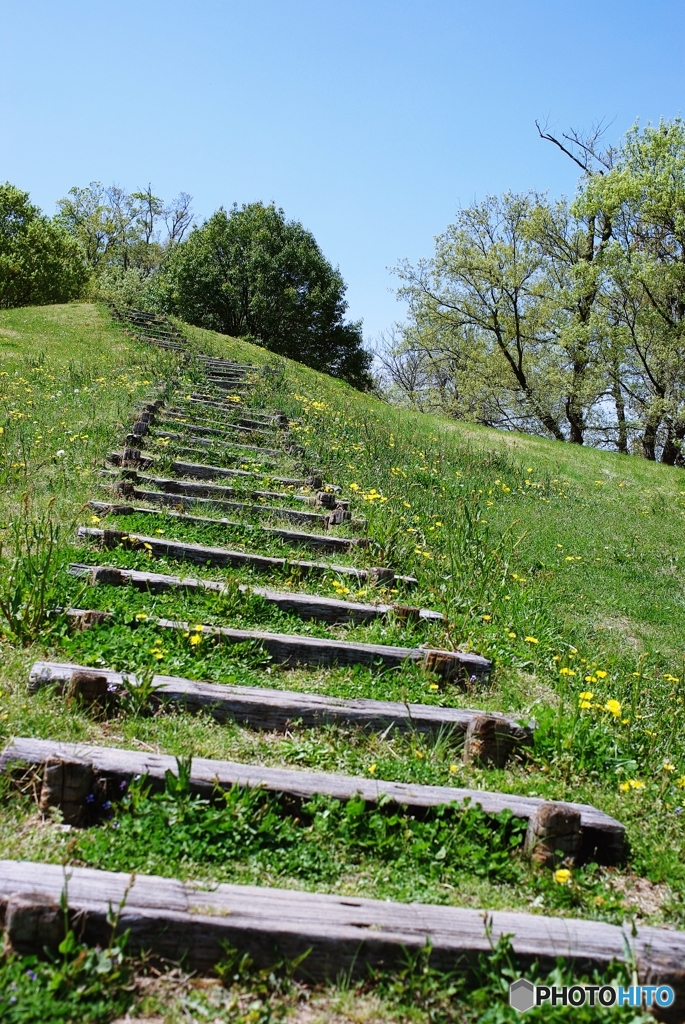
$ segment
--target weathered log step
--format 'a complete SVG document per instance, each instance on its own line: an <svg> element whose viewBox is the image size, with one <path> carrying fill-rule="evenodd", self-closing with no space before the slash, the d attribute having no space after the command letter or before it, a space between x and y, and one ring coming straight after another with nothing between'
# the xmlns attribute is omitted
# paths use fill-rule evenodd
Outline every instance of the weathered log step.
<svg viewBox="0 0 685 1024"><path fill-rule="evenodd" d="M176 411L189 412L189 405L194 413L200 407L212 413L239 414L250 417L256 420L263 420L266 424L287 425L289 418L285 413L279 410L268 411L245 406L242 402L238 403L216 400L200 399L192 394L184 399L177 400L177 404L172 408Z"/></svg>
<svg viewBox="0 0 685 1024"><path fill-rule="evenodd" d="M339 525L344 522L351 521L351 513L341 509L334 509L327 513L310 512L302 510L264 504L254 504L217 498L205 498L137 488L131 484L120 482L117 486L117 491L123 498L134 498L164 505L172 508L191 507L199 506L243 512L249 514L282 518L293 522L326 528ZM365 525L366 521L355 521L355 525Z"/></svg>
<svg viewBox="0 0 685 1024"><path fill-rule="evenodd" d="M208 375L206 379L207 384L213 385L216 389L229 391L234 389L245 383L247 378L244 376L236 376L229 378L218 377L213 375Z"/></svg>
<svg viewBox="0 0 685 1024"><path fill-rule="evenodd" d="M397 582L411 588L419 583L415 577L396 574L392 569L381 567L366 569L340 565L282 558L176 541L156 536L151 537L118 530L103 530L98 527L78 527L78 538L99 540L107 547L116 547L125 540L133 547L143 548L158 557L170 557L202 565L250 567L264 571L292 569L304 574L312 573L317 575L336 574L388 587Z"/></svg>
<svg viewBox="0 0 685 1024"><path fill-rule="evenodd" d="M260 427L250 427L227 423L217 427L204 425L165 414L158 418L159 424L170 425L178 424L183 426L188 432L202 436L215 436L219 438L225 438L235 433L241 436L252 435L259 435L269 439L274 439L274 432Z"/></svg>
<svg viewBox="0 0 685 1024"><path fill-rule="evenodd" d="M193 436L193 443L208 446L218 446L222 448L238 449L241 451L254 453L261 456L266 456L282 458L284 454L287 454L287 449L275 449L261 446L247 445L231 441L216 439L211 439ZM153 436L158 437L187 442L188 438L187 433L181 433L169 431L155 430Z"/></svg>
<svg viewBox="0 0 685 1024"><path fill-rule="evenodd" d="M212 416L208 410L195 408L190 410L175 405L167 408L165 413L170 417L177 418L195 425L201 425L221 427L226 426L232 427L237 425L248 429L257 428L261 431L273 432L287 428L288 424L287 417L280 417L268 416L260 417L250 415L241 408L223 410L227 415L219 415L216 411Z"/></svg>
<svg viewBox="0 0 685 1024"><path fill-rule="evenodd" d="M233 392L229 398L219 396L219 395L200 392L191 392L191 398L196 401L206 404L218 405L222 408L229 408L235 399L235 408L241 408L240 402L248 398L248 392Z"/></svg>
<svg viewBox="0 0 685 1024"><path fill-rule="evenodd" d="M534 821L542 808L550 807L550 802L539 798L482 790L400 783L377 779L299 770L271 768L260 765L200 758L194 758L190 769L190 788L194 792L211 799L216 788L226 789L236 785L247 788L259 788L305 801L321 794L344 802L359 796L371 804L388 801L407 808L426 809L449 805L480 805L484 813L494 815L506 810L523 820ZM0 757L0 771L7 771L16 763L39 767L52 760L79 760L86 765L91 765L95 776L106 780L114 791L121 792L120 783L129 782L136 776L146 776L152 787L163 788L167 771L175 772L177 766L175 757L142 751L21 737L12 739ZM578 816L582 839L582 857L595 856L603 863L617 863L625 854L625 828L620 822L590 805L559 801L554 806L564 808Z"/></svg>
<svg viewBox="0 0 685 1024"><path fill-rule="evenodd" d="M341 699L318 694L202 682L158 674L153 679L154 693L151 699L156 704L179 704L192 713L207 712L219 722L233 721L252 728L283 732L296 721L309 728L332 724L358 727L374 731L392 731L417 733L434 737L446 733L465 734L464 761L470 764L478 747L477 763L502 768L513 751L531 741L532 726L523 727L510 717L494 712L362 699ZM30 668L29 689L32 693L49 686L95 704L107 694L115 694L138 684L135 676L110 670L64 663L38 661ZM481 750L485 731L491 741L486 750Z"/></svg>
<svg viewBox="0 0 685 1024"><path fill-rule="evenodd" d="M409 662L419 665L446 680L465 681L478 679L487 681L492 664L486 659L473 653L426 648L414 648L353 642L300 635L281 634L262 630L244 630L229 627L197 624L193 629L198 635L221 638L225 642L232 644L255 642L277 663L288 666L304 665L313 666L343 666L362 665L369 667L399 668ZM159 618L154 620L159 627L188 633L191 627L189 623Z"/></svg>
<svg viewBox="0 0 685 1024"><path fill-rule="evenodd" d="M333 623L353 622L361 624L392 616L404 623L422 620L439 622L444 620L442 613L433 610L398 604L356 602L310 594L276 590L255 586L240 584L237 589L243 593L252 593L286 612L294 612L303 618ZM193 589L204 589L217 592L225 592L228 588L222 582L138 571L107 566L95 566L73 563L68 567L71 575L88 576L92 585L130 585L144 591L159 592L174 588Z"/></svg>
<svg viewBox="0 0 685 1024"><path fill-rule="evenodd" d="M145 501L175 509L202 507L221 510L230 510L263 517L273 517L287 519L293 522L328 528L338 526L351 519L351 515L342 509L334 509L325 515L267 505L254 505L217 498L202 498L186 495L141 489L125 482L116 486L117 493L127 499L135 499ZM359 546L366 546L367 540L362 545L361 540ZM210 522L212 518L201 520Z"/></svg>
<svg viewBox="0 0 685 1024"><path fill-rule="evenodd" d="M477 971L480 959L489 956L500 939L508 939L522 977L534 963L544 972L553 970L561 957L573 963L577 975L607 972L613 963L634 964L637 984L670 985L676 990L675 1005L681 1008L685 994L682 965L685 960L685 932L639 925L632 936L625 927L587 920L522 913L381 900L264 887L223 884L205 887L171 878L27 861L0 861L0 907L9 944L20 954L42 954L46 944L54 953L63 936L64 915L59 903L63 895L86 943L106 949L111 940L111 909L122 907L117 929L130 935L128 947L134 955L144 951L184 966L187 970L208 973L224 958L227 945L250 957L256 968L269 971L277 960L299 962L296 977L309 983L333 982L341 976L368 981L369 970L387 972L406 967L407 957L431 946L430 967L447 973ZM656 1010L657 1020L667 1011Z"/></svg>
<svg viewBox="0 0 685 1024"><path fill-rule="evenodd" d="M339 506L345 509L349 506L349 499L341 499L331 492L320 490L315 496L299 494L290 491L284 492L265 490L251 490L237 489L229 485L201 483L170 478L163 478L144 473L139 473L135 468L122 471L122 475L128 482L150 484L166 493L177 495L195 496L202 498L212 498L248 497L253 499L276 500L292 500L306 504L332 509Z"/></svg>
<svg viewBox="0 0 685 1024"><path fill-rule="evenodd" d="M268 474L195 463L179 460L175 460L171 465L171 471L181 476L209 479L220 477L267 478L269 481L291 487L303 488L310 488L317 491L323 490L335 493L341 492L341 486L323 482L321 475L315 474L302 478L284 477Z"/></svg>
<svg viewBox="0 0 685 1024"><path fill-rule="evenodd" d="M202 516L177 511L176 507L184 503L191 506L204 500L139 491L136 490L133 496L170 506L163 512L159 509L123 504L116 504L94 501L88 503L90 508L103 514L128 515L134 514L170 516L186 522L215 526L223 526L247 532L256 531L268 537L278 538L286 543L311 548L323 552L351 554L358 548L367 546L368 542L365 538L348 538L294 531L283 528L233 521L223 517ZM230 504L208 500L208 504L215 506Z"/></svg>

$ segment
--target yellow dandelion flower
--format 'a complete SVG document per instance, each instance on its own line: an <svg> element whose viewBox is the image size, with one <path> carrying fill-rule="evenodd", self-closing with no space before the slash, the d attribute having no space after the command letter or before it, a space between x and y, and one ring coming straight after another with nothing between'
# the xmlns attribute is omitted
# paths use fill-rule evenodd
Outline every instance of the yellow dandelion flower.
<svg viewBox="0 0 685 1024"><path fill-rule="evenodd" d="M431 683L428 688L432 691L436 691L439 689L439 685L435 683Z"/></svg>
<svg viewBox="0 0 685 1024"><path fill-rule="evenodd" d="M590 691L582 691L579 695L580 699L587 701L592 700L594 696L594 693Z"/></svg>
<svg viewBox="0 0 685 1024"><path fill-rule="evenodd" d="M618 701L614 699L609 699L604 706L604 709L609 712L615 717L619 717L621 712L621 705Z"/></svg>
<svg viewBox="0 0 685 1024"><path fill-rule="evenodd" d="M487 614L485 614L481 616L484 622L489 622L492 620L492 616Z"/></svg>
<svg viewBox="0 0 685 1024"><path fill-rule="evenodd" d="M452 762L449 766L449 770L450 774L456 774L458 771L458 765Z"/></svg>
<svg viewBox="0 0 685 1024"><path fill-rule="evenodd" d="M576 675L575 671L567 667L563 667L558 671L562 675L570 676L572 677Z"/></svg>
<svg viewBox="0 0 685 1024"><path fill-rule="evenodd" d="M145 620L149 617L147 613L141 612L142 613L137 613L135 617L138 620Z"/></svg>
<svg viewBox="0 0 685 1024"><path fill-rule="evenodd" d="M94 524L96 524L100 522L100 517L96 516L97 515L92 515L90 518L90 522Z"/></svg>
<svg viewBox="0 0 685 1024"><path fill-rule="evenodd" d="M557 884L564 885L568 884L571 879L571 871L566 868L558 868L554 873L554 880Z"/></svg>
<svg viewBox="0 0 685 1024"><path fill-rule="evenodd" d="M517 638L517 634L515 632L511 631L509 632L508 633L508 637L512 639L513 639Z"/></svg>
<svg viewBox="0 0 685 1024"><path fill-rule="evenodd" d="M676 767L671 763L667 761L666 760L663 764L663 770L668 772L672 772L676 771Z"/></svg>
<svg viewBox="0 0 685 1024"><path fill-rule="evenodd" d="M600 679L603 679L607 677L607 672L604 670L596 670L594 674Z"/></svg>
<svg viewBox="0 0 685 1024"><path fill-rule="evenodd" d="M534 644L538 644L539 642L540 641L536 638L531 636L525 636L523 641Z"/></svg>
<svg viewBox="0 0 685 1024"><path fill-rule="evenodd" d="M372 774L376 772L377 768L377 765L378 764L374 763L369 766L368 771Z"/></svg>
<svg viewBox="0 0 685 1024"><path fill-rule="evenodd" d="M676 785L680 788L681 788L685 789L685 776L680 776L676 781Z"/></svg>

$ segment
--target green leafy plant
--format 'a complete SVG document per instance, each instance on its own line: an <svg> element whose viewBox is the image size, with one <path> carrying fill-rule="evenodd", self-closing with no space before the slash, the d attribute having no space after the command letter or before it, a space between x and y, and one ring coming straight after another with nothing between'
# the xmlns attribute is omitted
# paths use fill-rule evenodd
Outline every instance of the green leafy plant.
<svg viewBox="0 0 685 1024"><path fill-rule="evenodd" d="M10 553L5 559L6 572L0 582L0 613L11 636L22 643L27 644L53 630L60 619L59 606L65 595L65 588L60 585L59 570L63 559L59 548L60 528L53 517L53 500L44 512L36 514L32 512L29 495L25 494L22 501L22 515L12 522ZM0 545L0 558L4 554Z"/></svg>

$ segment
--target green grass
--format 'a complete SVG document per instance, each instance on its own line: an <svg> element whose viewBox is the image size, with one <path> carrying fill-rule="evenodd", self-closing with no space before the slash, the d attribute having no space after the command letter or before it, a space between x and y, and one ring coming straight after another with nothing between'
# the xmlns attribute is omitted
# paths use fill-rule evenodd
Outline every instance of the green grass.
<svg viewBox="0 0 685 1024"><path fill-rule="evenodd" d="M214 444L196 460L295 477L316 469L353 499L354 514L368 519L369 551L323 556L247 529L258 520L246 516L240 529L184 523L167 515L106 518L98 525L335 564L388 565L419 580L415 591L358 585L331 569L323 578L300 578L293 568L267 576L255 570L224 571L154 558L125 544L109 551L74 541L76 524L92 525L87 499L107 495L97 487L105 453L121 445L136 405L176 374L182 394L194 390L198 370L129 338L105 311L86 304L0 311L0 537L8 560L17 541L11 525L21 514L32 523L49 518L60 530L51 585L60 603L112 610L112 624L73 634L58 614L42 624L32 642L21 643L6 625L0 672L0 737L31 735L131 746L139 744L179 756L211 756L433 784L454 784L592 803L625 822L631 847L623 868L575 867L568 886L524 862L517 844L507 848L500 873L480 873L468 859L435 858L444 845L438 819L412 824L401 814L363 810L363 843L348 832L350 807L317 805L299 822L276 804L265 809L285 854L279 859L268 845L228 849L227 808L186 805L191 837L214 830L217 855L197 838L178 843L168 828L169 800L140 798L151 831L168 845L148 848L137 837L138 811L122 806L113 822L92 826L75 839L49 823L38 824L31 801L4 789L0 809L0 855L134 867L195 877L212 877L477 906L685 925L685 650L684 643L685 473L639 460L401 411L256 346L185 327L191 347L265 366L249 400L250 407L279 408L300 421L291 425L306 455L263 463ZM132 670L149 668L194 678L324 693L499 709L538 723L532 754L499 771L463 766L455 737L379 736L341 728L303 729L295 723L287 736L253 731L174 711L152 717L122 711L109 721L98 720L47 691L28 698L27 667L40 656ZM149 621L154 616L409 646L425 643L475 650L495 661L491 684L445 685L414 666L383 672L365 669L287 669L271 663L254 643L235 648L207 638L198 645ZM330 627L286 615L230 585L238 581L362 599L377 597L440 609L447 622L409 626L397 621ZM87 587L65 573L68 561L110 564L223 580L228 594L142 593L129 588ZM145 443L159 458L152 475L163 475L180 444ZM422 831L420 842L401 848L405 829Z"/></svg>

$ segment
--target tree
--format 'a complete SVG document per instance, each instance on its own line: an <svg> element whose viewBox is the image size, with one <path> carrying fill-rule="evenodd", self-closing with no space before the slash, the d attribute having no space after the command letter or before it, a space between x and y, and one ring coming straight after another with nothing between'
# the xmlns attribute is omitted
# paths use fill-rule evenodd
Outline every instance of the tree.
<svg viewBox="0 0 685 1024"><path fill-rule="evenodd" d="M119 290L140 290L141 286L158 268L166 252L181 241L192 223L191 196L182 192L169 206L153 193L151 187L129 193L115 184L105 188L100 182L92 182L84 188L73 187L66 197L58 201L58 213L55 219L80 245L95 282L97 291L107 294Z"/></svg>
<svg viewBox="0 0 685 1024"><path fill-rule="evenodd" d="M622 384L641 423L640 443L643 456L670 464L685 462L684 452L685 434L685 124L679 117L673 121L630 129L614 166L608 173L590 179L581 191L575 206L583 216L602 216L612 222L612 240L603 257L606 281L604 302L608 317L614 321L623 351Z"/></svg>
<svg viewBox="0 0 685 1024"><path fill-rule="evenodd" d="M539 196L506 194L502 198L492 197L459 212L455 223L436 239L435 257L414 267L405 262L397 271L404 282L397 294L409 302L409 335L429 353L434 366L450 364L460 372L460 384L455 389L472 408L475 395L481 411L475 418L497 425L547 432L559 440L566 439L562 427L563 407L555 381L564 373L560 364L554 287L547 270L546 254L534 236L535 216L543 201Z"/></svg>
<svg viewBox="0 0 685 1024"><path fill-rule="evenodd" d="M0 185L0 308L16 306L65 302L79 296L87 278L87 270L80 247L65 231L42 214L38 207L30 203L29 195L7 182Z"/></svg>
<svg viewBox="0 0 685 1024"><path fill-rule="evenodd" d="M343 379L360 388L370 387L370 355L362 348L361 323L345 323L345 284L339 272L326 260L312 234L296 221L287 221L282 210L257 202L226 211L222 208L167 254L154 283L158 306L196 325L234 335L250 335L260 340L267 348Z"/></svg>

